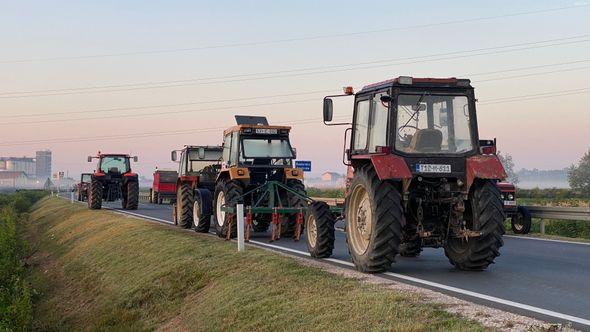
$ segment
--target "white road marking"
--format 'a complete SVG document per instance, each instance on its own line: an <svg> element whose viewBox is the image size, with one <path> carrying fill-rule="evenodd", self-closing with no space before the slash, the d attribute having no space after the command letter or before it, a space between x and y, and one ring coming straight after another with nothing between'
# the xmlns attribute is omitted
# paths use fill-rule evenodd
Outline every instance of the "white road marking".
<svg viewBox="0 0 590 332"><path fill-rule="evenodd" d="M552 317L585 325L590 327L590 320L557 312L521 303L503 299L492 296L471 291L430 281L400 274L391 272L384 272L383 275L387 275L399 279L404 280L423 285L464 295L524 310ZM311 256L308 252L292 249L250 239L250 243L261 246L306 256ZM131 212L123 210L119 210L106 207L104 208L112 211L135 216L168 224L173 224L172 222L162 219ZM579 244L590 245L589 243L585 243L545 239L532 238L506 235L509 237L538 240ZM323 260L351 267L355 267L353 263L338 259L328 258Z"/></svg>
<svg viewBox="0 0 590 332"><path fill-rule="evenodd" d="M582 242L563 240L552 239L542 238L530 237L511 235L504 235L504 237L514 238L519 239L533 240L542 241L553 242L570 244L589 245L590 245L590 242Z"/></svg>

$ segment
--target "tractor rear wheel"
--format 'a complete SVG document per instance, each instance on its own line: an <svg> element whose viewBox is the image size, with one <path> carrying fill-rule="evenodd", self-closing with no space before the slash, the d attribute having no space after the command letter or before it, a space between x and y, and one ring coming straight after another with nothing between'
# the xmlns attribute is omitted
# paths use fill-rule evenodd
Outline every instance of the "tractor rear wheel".
<svg viewBox="0 0 590 332"><path fill-rule="evenodd" d="M305 227L306 239L308 250L312 257L319 258L325 258L330 257L333 251L335 238L335 218L327 203L318 201L315 201L309 206L307 216L305 220Z"/></svg>
<svg viewBox="0 0 590 332"><path fill-rule="evenodd" d="M271 223L271 219L269 214L257 214L256 218L252 223L252 229L256 232L266 232L268 229Z"/></svg>
<svg viewBox="0 0 590 332"><path fill-rule="evenodd" d="M530 232L531 224L531 216L530 212L526 208L522 206L518 206L517 211L511 218L511 225L512 231L516 234L527 234Z"/></svg>
<svg viewBox="0 0 590 332"><path fill-rule="evenodd" d="M228 180L229 181L220 181L216 186L214 202L215 214L215 220L216 234L220 237L226 237L229 223L231 222L230 233L230 238L236 237L237 232L237 224L236 215L234 212L230 220L230 213L222 210L223 205L224 206L235 208L237 204L241 202L241 197L243 193L243 189L240 182Z"/></svg>
<svg viewBox="0 0 590 332"><path fill-rule="evenodd" d="M187 228L191 228L193 217L194 194L191 185L187 183L182 183L177 190L176 215L176 219L178 227Z"/></svg>
<svg viewBox="0 0 590 332"><path fill-rule="evenodd" d="M89 192L87 200L88 200L88 205L90 209L101 209L102 203L103 190L103 186L101 182L99 180L93 179L92 179L90 185L89 183L89 188L88 192Z"/></svg>
<svg viewBox="0 0 590 332"><path fill-rule="evenodd" d="M503 224L504 218L503 204L500 191L496 185L490 181L481 181L475 183L469 197L469 205L466 209L464 218L467 224L467 228L472 230L481 232L481 236L466 239L456 237L448 238L445 247L445 254L451 263L457 268L463 270L483 270L493 263L495 258L500 255L499 250L503 243L504 226Z"/></svg>
<svg viewBox="0 0 590 332"><path fill-rule="evenodd" d="M211 217L211 213L203 213L202 203L199 195L194 195L193 214L193 228L196 232L205 233L209 232L211 221L210 222Z"/></svg>
<svg viewBox="0 0 590 332"><path fill-rule="evenodd" d="M282 232L281 237L291 237L295 236L295 232L297 227L296 220L297 222L297 213L296 213L285 216L282 220L282 226L281 228ZM301 208L304 213L308 204L305 199L291 192L286 191L287 206L291 208ZM290 189L304 196L308 196L307 195L304 184L299 180L288 180L287 185ZM299 236L303 232L304 224L302 224ZM304 221L305 221L305 216L303 217Z"/></svg>
<svg viewBox="0 0 590 332"><path fill-rule="evenodd" d="M126 185L126 190L122 192L124 196L123 199L123 208L129 210L137 210L139 201L139 186L137 181L129 181Z"/></svg>
<svg viewBox="0 0 590 332"><path fill-rule="evenodd" d="M390 182L380 180L372 166L365 166L355 170L354 176L350 184L346 210L346 236L349 252L356 269L363 272L376 273L388 269L393 262L398 251L401 239L402 227L402 213L401 196L397 188Z"/></svg>

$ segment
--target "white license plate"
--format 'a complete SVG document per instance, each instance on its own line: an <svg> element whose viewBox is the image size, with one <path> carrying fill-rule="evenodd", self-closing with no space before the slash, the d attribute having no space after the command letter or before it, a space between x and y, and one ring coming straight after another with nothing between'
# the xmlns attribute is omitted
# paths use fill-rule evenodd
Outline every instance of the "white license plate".
<svg viewBox="0 0 590 332"><path fill-rule="evenodd" d="M516 201L506 201L505 199L504 204L504 205L509 206L516 206Z"/></svg>
<svg viewBox="0 0 590 332"><path fill-rule="evenodd" d="M451 165L433 164L416 164L416 172L423 173L450 173L451 171Z"/></svg>
<svg viewBox="0 0 590 332"><path fill-rule="evenodd" d="M277 134L277 129L263 128L258 128L255 130L256 134Z"/></svg>

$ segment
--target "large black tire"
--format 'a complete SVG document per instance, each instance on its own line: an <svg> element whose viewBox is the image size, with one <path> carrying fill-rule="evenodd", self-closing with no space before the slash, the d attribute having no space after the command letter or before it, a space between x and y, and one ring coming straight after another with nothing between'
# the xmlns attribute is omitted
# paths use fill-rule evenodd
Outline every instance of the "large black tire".
<svg viewBox="0 0 590 332"><path fill-rule="evenodd" d="M492 181L479 181L474 184L469 196L468 206L466 206L465 219L468 229L481 232L481 236L477 237L472 237L467 240L455 237L447 239L447 243L445 246L445 254L451 263L457 268L463 270L475 270L479 271L484 270L493 263L495 258L500 255L499 249L503 244L502 236L505 232L503 222L505 218L501 193L497 186Z"/></svg>
<svg viewBox="0 0 590 332"><path fill-rule="evenodd" d="M511 218L511 225L512 231L516 234L527 234L530 232L531 224L531 216L530 212L526 208L522 206L518 206L517 211Z"/></svg>
<svg viewBox="0 0 590 332"><path fill-rule="evenodd" d="M363 272L374 273L383 271L389 268L394 261L401 241L402 225L402 213L401 196L394 183L380 180L372 166L368 165L356 169L350 186L346 209L346 235L349 252L356 269Z"/></svg>
<svg viewBox="0 0 590 332"><path fill-rule="evenodd" d="M216 186L214 199L215 217L215 222L216 234L220 237L226 238L227 232L227 227L230 221L229 214L221 211L221 206L224 204L235 208L238 203L241 203L241 197L243 193L243 189L240 183L241 182L228 180L226 181L220 181ZM237 220L234 212L231 222L230 238L236 237L237 233Z"/></svg>
<svg viewBox="0 0 590 332"><path fill-rule="evenodd" d="M123 200L123 208L129 210L137 210L139 201L139 183L136 181L129 181L126 185L126 190L122 191L124 196L122 202Z"/></svg>
<svg viewBox="0 0 590 332"><path fill-rule="evenodd" d="M92 179L90 185L89 183L88 195L87 199L89 208L92 209L101 209L102 203L103 190L103 186L101 182L95 179Z"/></svg>
<svg viewBox="0 0 590 332"><path fill-rule="evenodd" d="M281 237L294 237L297 226L296 222L297 220L297 213L288 215L282 218ZM301 208L304 213L308 204L306 200L299 196L287 191L286 193L287 207L294 207ZM307 196L304 184L299 180L288 180L286 184L289 188L302 195ZM305 220L305 216L304 214L303 223L300 228L300 236L303 231Z"/></svg>
<svg viewBox="0 0 590 332"><path fill-rule="evenodd" d="M312 257L319 258L326 258L331 256L333 251L335 238L335 218L327 203L316 201L310 204L305 221L306 239L308 250Z"/></svg>
<svg viewBox="0 0 590 332"><path fill-rule="evenodd" d="M196 232L205 233L209 232L211 221L211 213L203 213L202 203L199 195L195 193L194 197L193 212L193 228Z"/></svg>
<svg viewBox="0 0 590 332"><path fill-rule="evenodd" d="M181 183L177 189L176 216L177 226L184 228L191 228L193 219L194 192L190 184L186 183Z"/></svg>

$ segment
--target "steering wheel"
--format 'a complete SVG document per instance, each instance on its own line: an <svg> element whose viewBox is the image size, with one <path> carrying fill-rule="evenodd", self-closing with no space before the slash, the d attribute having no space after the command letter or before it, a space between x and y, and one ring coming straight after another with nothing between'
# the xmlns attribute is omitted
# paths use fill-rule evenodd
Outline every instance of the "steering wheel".
<svg viewBox="0 0 590 332"><path fill-rule="evenodd" d="M406 128L415 129L417 131L421 130L416 126L412 125L405 125L399 128L398 129L398 135L401 139L405 138L401 135L401 130Z"/></svg>

